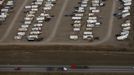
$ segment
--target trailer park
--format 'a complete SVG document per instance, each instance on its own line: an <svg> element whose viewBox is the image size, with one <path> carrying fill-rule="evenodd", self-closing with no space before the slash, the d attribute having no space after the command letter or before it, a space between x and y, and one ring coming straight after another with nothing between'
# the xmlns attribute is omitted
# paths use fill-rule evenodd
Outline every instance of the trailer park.
<svg viewBox="0 0 134 75"><path fill-rule="evenodd" d="M39 43L43 45L52 43L59 44L57 43L73 45L71 44L78 45L76 44L82 45L80 44L87 45L104 45L121 46L119 45L127 46L131 43L132 43L134 39L133 30L132 19L132 15L131 10L133 9L132 5L133 1L131 0L23 0L8 0L1 4L0 13L0 44L4 44L8 43L13 44L20 44L35 43Z"/></svg>

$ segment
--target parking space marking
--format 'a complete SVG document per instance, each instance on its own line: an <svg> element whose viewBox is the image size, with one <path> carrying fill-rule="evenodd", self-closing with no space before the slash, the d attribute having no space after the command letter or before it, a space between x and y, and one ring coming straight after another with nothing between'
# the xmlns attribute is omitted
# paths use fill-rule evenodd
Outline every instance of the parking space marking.
<svg viewBox="0 0 134 75"><path fill-rule="evenodd" d="M112 34L113 26L114 16L113 15L115 11L116 7L116 2L117 1L113 0L112 9L110 16L111 16L109 22L108 31L106 37L102 40L98 42L90 43L92 45L97 45L105 42L110 39L110 38Z"/></svg>
<svg viewBox="0 0 134 75"><path fill-rule="evenodd" d="M112 8L111 11L110 18L109 22L108 31L105 38L102 40L96 42L84 43L70 43L64 42L66 43L56 42L48 42L50 41L54 38L57 30L60 22L62 18L62 16L64 12L66 6L68 2L68 0L66 0L64 3L64 5L60 13L59 18L57 21L57 22L54 29L52 33L45 42L46 42L48 43L40 42L34 42L30 43L32 42L20 43L3 43L0 45L8 45L6 44L13 45L94 45L92 46L97 45L98 45L103 43L107 41L108 39L109 41L110 36L111 38L113 28L113 24L114 18L113 13L115 12L116 6L116 1L113 0Z"/></svg>
<svg viewBox="0 0 134 75"><path fill-rule="evenodd" d="M115 11L116 7L116 1L113 0L112 8L111 11L109 23L108 30L106 37L102 40L96 42L86 43L73 43L70 44L78 45L98 45L107 41L108 39L109 41L109 37L110 38L112 34L113 26L114 16L113 15ZM61 14L62 13L61 15L60 13L60 18L57 22L55 29L54 29L52 34L51 35L47 40L47 42L51 41L54 37L58 28L58 26L62 17L63 11L64 13L63 9L64 10L63 8ZM71 43L59 43L60 44L69 44ZM56 44L56 43L55 42L55 44ZM58 43L57 43L57 44L58 44Z"/></svg>
<svg viewBox="0 0 134 75"><path fill-rule="evenodd" d="M3 37L0 39L0 42L4 41L6 39L10 33L10 32L15 24L15 23L19 16L21 12L22 14L22 11L25 5L27 4L28 0L24 0L24 1L20 8L16 14L10 25L7 30Z"/></svg>
<svg viewBox="0 0 134 75"><path fill-rule="evenodd" d="M57 21L51 34L45 42L48 42L52 40L55 36L59 26L61 22L61 20L63 16L65 9L69 1L70 0L65 0L62 8L59 14L58 20Z"/></svg>
<svg viewBox="0 0 134 75"><path fill-rule="evenodd" d="M109 40L110 37L111 37L112 34L112 30L113 30L113 21L114 21L114 17L113 14L114 14L116 8L116 1L113 0L112 9L111 9L110 20L109 21L108 31L106 37L104 39L96 42L91 42L91 43L57 43L57 44L60 44L60 45L70 45L70 44L74 44L74 45L98 45L101 44L107 41L107 40ZM51 39L55 36L53 36ZM56 33L56 32L55 32ZM56 44L56 43L55 43Z"/></svg>

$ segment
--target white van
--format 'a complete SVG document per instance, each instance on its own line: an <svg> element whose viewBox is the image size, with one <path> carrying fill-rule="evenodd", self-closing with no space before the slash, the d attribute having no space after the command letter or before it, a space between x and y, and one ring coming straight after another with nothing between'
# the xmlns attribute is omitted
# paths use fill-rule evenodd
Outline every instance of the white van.
<svg viewBox="0 0 134 75"><path fill-rule="evenodd" d="M70 39L73 40L77 40L78 39L78 35L70 35Z"/></svg>

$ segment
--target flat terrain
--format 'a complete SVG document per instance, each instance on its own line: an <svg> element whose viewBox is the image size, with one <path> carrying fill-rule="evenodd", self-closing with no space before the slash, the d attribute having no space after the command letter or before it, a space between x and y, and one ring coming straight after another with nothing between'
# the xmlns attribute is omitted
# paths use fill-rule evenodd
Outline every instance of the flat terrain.
<svg viewBox="0 0 134 75"><path fill-rule="evenodd" d="M125 53L127 52L98 52L90 51L92 52L84 51L54 51L53 50L45 51L41 50L37 51L21 51L15 50L13 51L1 51L0 54L0 64L9 65L10 63L10 65L14 64L23 65L23 64L27 65L34 64L32 65L39 64L37 65L50 64L56 65L60 64L59 65L63 64L64 65L77 64L82 65L80 64L85 65L133 65L134 61L134 54L131 52Z"/></svg>
<svg viewBox="0 0 134 75"><path fill-rule="evenodd" d="M45 37L44 38L44 40L40 42L30 42L26 40L26 37L29 33L28 31L26 34L27 35L22 38L22 40L15 40L14 37L17 33L18 31L17 29L19 28L23 21L25 15L23 7L26 5L28 5L33 1L31 0L24 0L26 1L17 0L14 10L10 13L10 15L6 21L1 25L0 32L1 36L0 37L0 44L1 46L6 45L4 46L11 45L28 45L26 46L33 45L43 45L44 47L47 45L77 45L86 46L84 45L92 46L96 46L107 47L107 48L110 46L119 49L134 49L133 38L133 34L130 34L130 36L127 40L121 41L117 41L115 35L121 32L121 28L120 26L123 21L124 20L119 20L115 17L113 15L119 6L119 2L117 1L107 0L106 2L106 6L104 7L99 8L101 12L97 15L102 17L102 25L99 27L93 29L93 32L95 37L99 37L99 40L95 40L91 42L87 41L82 39L82 35L80 33L79 35L81 36L80 39L76 40L77 41L71 40L69 39L69 35L73 33L72 30L72 25L71 27L72 22L71 17L65 17L65 15L68 15L73 13L75 7L79 6L78 2L81 0L67 0L69 1L63 0L57 0L55 6L49 13L54 16L49 22L45 22L44 25L41 36ZM81 32L83 33L84 31L86 17L85 15L83 22L83 27ZM38 11L36 15L37 16L42 11ZM7 49L9 48L4 48ZM3 49L2 47L1 49ZM17 12L18 11L20 12Z"/></svg>
<svg viewBox="0 0 134 75"><path fill-rule="evenodd" d="M44 38L44 40L40 42L30 42L25 39L26 35L22 40L15 40L14 37L17 33L17 29L23 21L24 16L25 16L23 7L30 4L32 0L17 0L15 7L13 11L5 23L2 23L4 24L0 26L0 35L1 33L0 40L0 64L71 64L73 63L78 64L99 65L133 65L134 63L134 52L133 54L134 48L134 42L133 35L132 33L128 40L122 41L117 41L115 35L116 34L120 33L121 28L120 25L122 22L122 20L120 21L116 19L113 15L114 11L117 10L118 4L119 3L114 1L116 0L107 0L106 2L106 6L101 8L100 7L101 11L100 15L103 17L103 23L101 27L97 28L94 29L94 33L96 37L100 37L100 40L96 40L92 42L86 41L81 38L80 39L76 41L72 40L69 40L69 36L72 32L71 21L71 17L65 17L66 14L71 14L76 6L78 6L78 2L81 0L57 0L56 5L52 11L49 12L54 16L50 22L44 23L43 33L42 35ZM131 19L133 20L133 16ZM40 11L37 12L40 13Z"/></svg>

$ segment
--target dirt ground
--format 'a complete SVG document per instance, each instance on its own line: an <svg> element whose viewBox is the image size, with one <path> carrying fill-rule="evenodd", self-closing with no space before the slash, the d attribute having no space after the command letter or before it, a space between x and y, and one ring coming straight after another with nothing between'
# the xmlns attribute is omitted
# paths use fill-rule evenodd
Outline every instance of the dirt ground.
<svg viewBox="0 0 134 75"><path fill-rule="evenodd" d="M105 45L93 46L72 46L71 44L69 45L50 45L52 46L47 45L39 46L33 45L29 46L25 45L1 45L0 48L0 64L70 64L74 63L79 64L98 65L133 65L134 63L134 53L133 55L134 47L134 42L133 38L130 39L123 42L120 42L117 46L117 42L113 41L112 44L109 45L108 46L106 42ZM21 20L22 20L22 15L16 24L13 28L10 35L9 36L5 41L16 42L14 39L13 41L13 36L15 35L16 31L16 27ZM127 53L128 54L122 54L110 53L112 54L106 53L90 53L90 51L104 51L123 52ZM62 34L56 35L58 36L54 39L57 39L59 35L60 36L66 37L67 36L62 36L65 34L63 32L63 35ZM57 41L62 41L66 38L59 37L62 38ZM1 36L2 36L3 32L6 32L1 30L0 31ZM58 16L58 12L56 12L55 15L55 17ZM58 18L54 18L53 21L54 24L56 19ZM3 25L3 26L4 27L0 28L1 29L3 29L7 27ZM61 8L58 8L53 11L59 10ZM53 24L51 23L50 27L53 27ZM83 53L78 51L86 51ZM132 54L130 54L126 52L132 52ZM12 14L10 19L11 20L13 16ZM10 23L6 24L4 25L8 25L11 23L9 22ZM18 7L14 8L16 9L20 8ZM48 30L46 31L52 30L51 28ZM67 29L67 33L68 35L68 30L70 29ZM62 52L58 52L59 49ZM69 6L68 9L72 7L70 6ZM18 41L20 43L23 41ZM67 61L65 62L64 60L66 59ZM133 33L133 29L131 32ZM59 4L61 4L60 1ZM67 42L69 41L67 40L66 40ZM88 51L88 53L85 52ZM133 9L132 12L133 14ZM23 15L25 14L20 14ZM133 16L132 19L133 21ZM60 30L62 27L59 29ZM21 3L20 1L19 3ZM72 2L71 4L73 4ZM59 7L58 5L57 7ZM58 32L60 32L59 30ZM132 23L133 25L133 22ZM44 43L45 45L45 42Z"/></svg>
<svg viewBox="0 0 134 75"><path fill-rule="evenodd" d="M69 34L71 33L72 29L73 28L69 25L73 22L71 22L71 17L66 17L63 15L70 14L74 11L74 7L78 6L78 2L81 0L69 0L69 3L66 8L62 17L62 19L55 36L50 42L52 43L54 42L61 43L59 42L66 43L70 43L71 46L74 43L85 43L89 44L91 43L84 40L80 39L77 41L69 40ZM132 33L129 38L128 40L122 41L117 41L115 38L115 34L119 33L121 28L120 25L122 21L118 21L115 17L114 19L113 27L114 25L112 36L109 40L101 44L99 44L99 46L106 47L108 48L106 49L111 49L111 47L118 48L118 50L121 49L121 50L124 49L124 50L132 48L131 49L131 50L134 49L134 41L133 37L134 37L132 34L133 34L133 30L132 28ZM106 2L106 6L103 8L101 8L101 12L100 14L103 18L103 25L99 28L95 28L93 32L95 33L95 36L99 36L100 38L101 39L97 41L100 41L105 38L106 32L109 30L107 29L110 16L109 17L110 12L111 12L109 8L112 8L112 0L107 0ZM64 1L62 0L58 0L57 3L57 4L51 12L54 16L50 22L46 23L44 23L45 27L43 29L43 36L45 37L44 41L40 42L46 44L46 40L51 34L55 26L55 24L59 15L59 11L60 11L62 7L60 6L62 5ZM2 42L0 42L1 44L6 42L7 44L9 43L13 43L31 43L32 45L32 42L29 42L24 39L18 41L13 39L17 32L17 29L23 20L25 14L23 13L24 12L20 13L20 16L16 21L15 25L13 26L11 31L7 38ZM14 10L9 17L5 23L0 27L0 31L1 37L5 34L6 30L10 24L15 15L17 10L19 9L21 1L17 1L16 3L17 3L15 8ZM2 47L1 45L0 50L1 50L5 47L4 50L9 50L8 46L6 45L7 47L4 46ZM30 1L33 1L31 0L28 1L27 5L30 4ZM132 16L133 14L133 9L132 11ZM20 47L18 50L19 50L22 48ZM58 47L54 48L53 46L53 49L55 49ZM27 48L27 49L29 48L30 51L30 47ZM87 48L83 48L83 50L85 49ZM79 48L74 48L76 49L80 48L78 47ZM19 47L18 45L17 49ZM15 47L11 48L14 49L14 48ZM106 11L108 12L103 12ZM132 19L133 21L133 16ZM110 45L110 48L107 47L109 47ZM114 51L117 49L113 50ZM43 46L45 47L45 45ZM47 47L46 48L43 49L46 49ZM96 48L95 46L94 48ZM102 48L101 50L103 50Z"/></svg>
<svg viewBox="0 0 134 75"><path fill-rule="evenodd" d="M31 64L36 65L34 64L38 65L37 64L39 65L44 64L62 65L60 64L67 65L73 64L86 65L133 65L134 63L134 54L129 53L125 53L103 52L86 51L59 51L61 50L57 51L52 50L46 51L42 50L34 51L30 51L24 50L26 51L13 50L15 51L1 51L0 54L0 64L21 64L19 65L24 64Z"/></svg>

